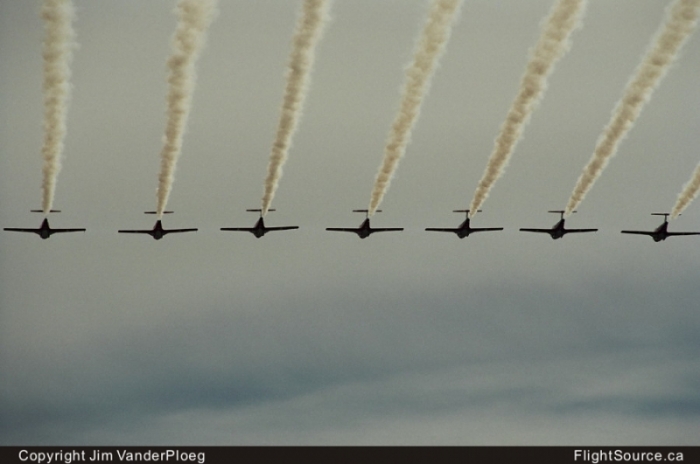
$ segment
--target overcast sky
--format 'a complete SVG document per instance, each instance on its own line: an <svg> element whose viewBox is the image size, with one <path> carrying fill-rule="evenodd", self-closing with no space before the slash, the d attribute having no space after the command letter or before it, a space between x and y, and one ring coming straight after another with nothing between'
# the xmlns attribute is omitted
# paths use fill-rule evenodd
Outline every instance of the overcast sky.
<svg viewBox="0 0 700 464"><path fill-rule="evenodd" d="M192 111L169 205L165 227L200 227L197 233L166 236L163 240L116 234L119 228L152 228L157 177L165 116L165 64L175 26L174 1L76 0L78 48L75 52L65 156L56 191L54 227L87 227L87 233L58 235L44 241L31 234L0 233L0 444L521 444L700 444L700 311L700 237L673 238L656 244L649 237L622 235L620 229L653 229L661 221L648 213L669 211L700 158L700 35L693 35L609 166L567 226L600 228L596 234L568 235L562 240L517 231L521 227L550 227L558 218L545 211L563 208L617 100L663 18L667 2L655 0L591 0L582 27L574 33L571 51L559 63L506 172L472 224L506 230L464 238L423 231L425 227L455 227L464 218L450 211L468 207L552 0L466 0L396 177L372 225L407 229L359 240L355 235L326 232L325 227L355 227L363 218L350 210L367 206L403 80L429 2L422 0L336 0L318 52L305 109L267 225L300 225L300 230L270 234L258 240L248 233L222 232L218 228L252 225L257 218L245 208L258 208L283 91L285 68L300 1L222 0L200 60ZM2 1L0 9L0 226L37 227L42 219L28 210L40 207L42 119L40 1ZM700 230L700 204L692 204L671 230Z"/></svg>

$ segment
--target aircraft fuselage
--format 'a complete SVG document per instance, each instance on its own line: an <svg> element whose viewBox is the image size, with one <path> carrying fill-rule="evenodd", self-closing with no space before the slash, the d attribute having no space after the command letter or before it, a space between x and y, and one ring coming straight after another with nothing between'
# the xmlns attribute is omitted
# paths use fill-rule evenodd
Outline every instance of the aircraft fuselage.
<svg viewBox="0 0 700 464"><path fill-rule="evenodd" d="M455 232L460 239L462 239L469 236L473 231L470 226L470 220L471 219L467 218L465 220L458 228Z"/></svg>
<svg viewBox="0 0 700 464"><path fill-rule="evenodd" d="M371 235L372 231L370 224L370 219L366 218L358 228L356 234L362 239L369 237Z"/></svg>
<svg viewBox="0 0 700 464"><path fill-rule="evenodd" d="M669 237L668 232L668 222L665 221L665 222L655 229L652 235L651 234L652 239L656 242L664 241L665 239Z"/></svg>
<svg viewBox="0 0 700 464"><path fill-rule="evenodd" d="M556 223L553 227L550 233L550 236L554 239L559 239L563 237L567 232L565 228L565 219L562 219Z"/></svg>
<svg viewBox="0 0 700 464"><path fill-rule="evenodd" d="M263 217L260 217L253 228L249 231L257 238L260 238L264 236L267 231L264 224L264 220Z"/></svg>
<svg viewBox="0 0 700 464"><path fill-rule="evenodd" d="M48 219L46 218L45 218L37 232L39 236L43 239L47 239L51 236L52 232L48 223Z"/></svg>
<svg viewBox="0 0 700 464"><path fill-rule="evenodd" d="M153 229L150 234L155 240L159 240L162 239L165 234L162 225L161 220L157 220L157 221Z"/></svg>

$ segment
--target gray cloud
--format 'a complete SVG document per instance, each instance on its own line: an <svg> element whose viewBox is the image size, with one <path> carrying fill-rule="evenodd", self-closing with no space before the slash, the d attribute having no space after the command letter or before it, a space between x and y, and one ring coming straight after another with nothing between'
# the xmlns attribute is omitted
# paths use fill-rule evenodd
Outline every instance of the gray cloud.
<svg viewBox="0 0 700 464"><path fill-rule="evenodd" d="M393 297L375 289L338 296L334 289L279 300L262 298L250 303L250 311L231 312L224 297L214 306L199 309L196 300L183 304L188 309L165 323L141 328L108 330L75 346L55 346L51 353L42 352L8 357L2 405L3 435L14 441L36 440L40 443L52 443L56 436L78 441L88 429L111 427L137 420L198 411L243 411L317 398L343 391L327 414L325 427L358 426L362 418L407 417L409 422L425 417L444 418L453 410L494 408L526 414L568 416L581 413L589 416L612 415L621 418L698 420L696 362L697 342L689 336L700 323L684 303L694 290L690 279L684 283L641 285L629 280L600 299L617 303L603 306L593 301L576 301L572 292L541 286L524 299L522 289L478 288L478 298L468 296L474 289L453 288L438 294L422 289ZM275 313L276 324L267 325L267 312ZM17 375L27 366L34 366L31 375ZM593 282L588 288L605 289L603 282ZM665 308L655 314L645 308L656 306ZM47 435L32 435L36 429L45 429ZM309 418L311 428L324 428Z"/></svg>

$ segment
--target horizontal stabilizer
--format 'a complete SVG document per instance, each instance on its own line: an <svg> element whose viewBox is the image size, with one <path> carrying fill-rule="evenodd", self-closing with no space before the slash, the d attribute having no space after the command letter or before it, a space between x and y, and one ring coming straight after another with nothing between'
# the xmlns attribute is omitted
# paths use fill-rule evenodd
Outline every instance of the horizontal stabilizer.
<svg viewBox="0 0 700 464"><path fill-rule="evenodd" d="M548 213L564 214L566 212L563 210L549 210ZM573 211L570 213L575 213L578 211Z"/></svg>
<svg viewBox="0 0 700 464"><path fill-rule="evenodd" d="M33 209L35 210L30 210L30 212L41 213L45 212L44 211L40 209ZM58 210L52 209L48 212L53 213L60 213L61 211L62 210Z"/></svg>
<svg viewBox="0 0 700 464"><path fill-rule="evenodd" d="M262 209L246 209L247 212L262 212ZM271 212L273 212L277 210L275 209L269 209L266 211Z"/></svg>
<svg viewBox="0 0 700 464"><path fill-rule="evenodd" d="M143 213L146 214L157 214L157 211L147 211ZM163 214L171 214L174 212L172 211L163 211Z"/></svg>
<svg viewBox="0 0 700 464"><path fill-rule="evenodd" d="M353 212L363 213L367 213L370 211L366 209L354 209ZM377 210L374 212L382 212L382 210Z"/></svg>
<svg viewBox="0 0 700 464"><path fill-rule="evenodd" d="M471 211L468 209L464 209L460 210L453 210L454 213L468 213ZM482 212L482 210L480 209L476 211L478 212Z"/></svg>
<svg viewBox="0 0 700 464"><path fill-rule="evenodd" d="M671 214L669 213L651 213L651 215L656 216L662 216L667 217Z"/></svg>

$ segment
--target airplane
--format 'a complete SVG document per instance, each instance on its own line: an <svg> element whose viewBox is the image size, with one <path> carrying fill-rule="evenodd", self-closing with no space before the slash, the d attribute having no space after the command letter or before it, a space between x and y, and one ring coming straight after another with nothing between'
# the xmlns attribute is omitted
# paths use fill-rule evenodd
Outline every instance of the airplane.
<svg viewBox="0 0 700 464"><path fill-rule="evenodd" d="M499 231L504 229L502 228L470 228L470 219L468 214L470 210L466 209L467 210L453 210L453 212L458 213L466 213L467 216L464 222L461 223L459 227L455 228L426 228L425 231L451 232L455 233L461 240L465 237L468 237L471 233L485 231ZM477 212L481 212L481 210L477 210Z"/></svg>
<svg viewBox="0 0 700 464"><path fill-rule="evenodd" d="M169 233L179 233L196 231L199 230L195 228L179 229L163 229L161 219L158 219L155 224L153 228L148 230L119 230L118 233L124 233L147 234L152 236L156 240L160 240L161 238ZM148 211L144 214L157 214L157 212L153 211ZM164 211L163 214L172 214L172 211Z"/></svg>
<svg viewBox="0 0 700 464"><path fill-rule="evenodd" d="M631 234L646 235L651 236L655 242L663 241L667 238L673 236L700 235L700 232L668 232L668 219L669 213L652 213L652 215L659 216L664 216L664 222L653 231L646 231L624 230L620 232L626 234Z"/></svg>
<svg viewBox="0 0 700 464"><path fill-rule="evenodd" d="M326 230L331 231L335 231L350 232L355 233L362 239L367 237L376 232L403 231L403 228L371 228L370 224L369 211L365 209L360 209L358 210L353 210L353 212L357 212L366 213L366 218L361 224L358 228L326 228ZM376 210L376 212L380 212L383 210Z"/></svg>
<svg viewBox="0 0 700 464"><path fill-rule="evenodd" d="M53 229L49 226L48 218L44 218L42 222L40 227L36 229L20 228L4 228L4 230L9 231L24 232L35 233L43 239L47 239L55 233L81 232L85 232L87 230L83 228L75 228ZM55 213L59 213L61 210L51 210L48 212ZM36 212L43 213L43 210L31 210L31 212Z"/></svg>
<svg viewBox="0 0 700 464"><path fill-rule="evenodd" d="M556 213L560 214L560 220L550 229L521 228L518 230L529 232L546 233L550 235L552 239L559 239L568 233L574 233L595 232L599 229L565 229L565 220L563 216L565 211L561 210L553 210L547 212L552 213Z"/></svg>
<svg viewBox="0 0 700 464"><path fill-rule="evenodd" d="M251 233L257 238L261 238L267 233L272 231L287 230L298 229L298 226L265 227L264 220L261 209L246 209L247 212L260 212L260 217L254 226L249 228L222 228L219 230L226 231L246 231ZM276 209L268 209L268 212L272 212Z"/></svg>

